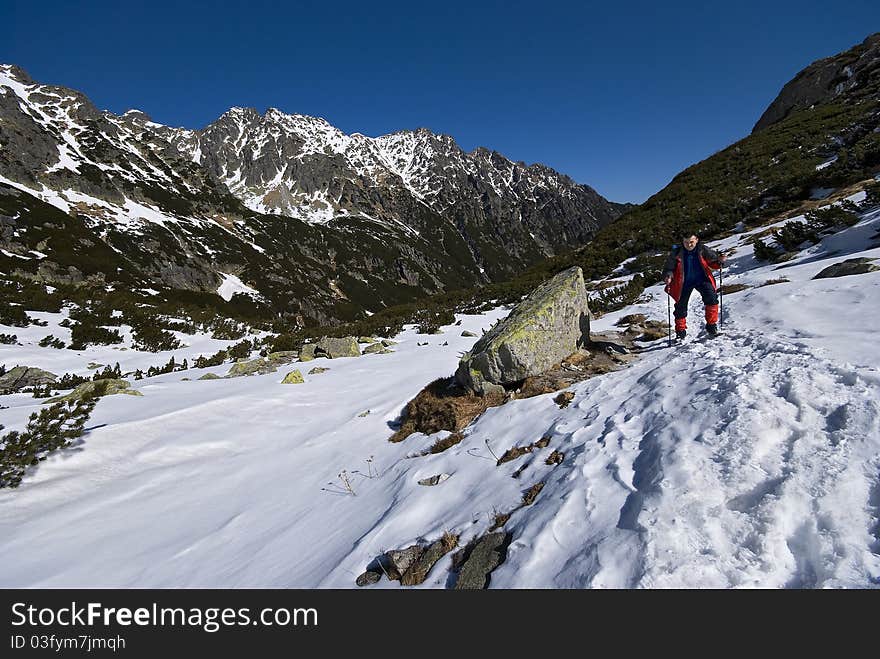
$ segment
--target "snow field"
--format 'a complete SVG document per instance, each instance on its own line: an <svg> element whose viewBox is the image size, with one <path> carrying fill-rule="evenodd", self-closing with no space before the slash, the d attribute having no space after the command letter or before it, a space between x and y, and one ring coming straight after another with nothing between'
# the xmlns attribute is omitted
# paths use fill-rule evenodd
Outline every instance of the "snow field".
<svg viewBox="0 0 880 659"><path fill-rule="evenodd" d="M465 542L489 529L495 515L516 509L529 486L545 483L533 505L515 510L504 528L513 534L506 561L492 574L492 588L743 587L876 587L880 582L880 356L875 346L880 272L813 281L823 267L856 256L880 258L873 236L880 228L880 211L781 265L756 262L742 233L710 244L731 251L723 282L751 287L724 297L724 333L712 342L696 336L703 323L699 295L692 299L689 340L674 349L657 340L628 368L576 384L572 404L561 410L549 394L492 407L467 428L464 441L439 454L420 456L439 437L416 434L398 445L386 442L405 403L432 379L452 374L460 354L476 341L459 333L484 329L508 312L502 308L443 328L443 335L420 335L407 326L391 354L293 364L269 375L214 381L181 381L205 371L179 372L132 383L144 397L114 396L100 400L80 445L49 458L15 491L0 491L0 584L5 586L270 587L349 587L377 554L454 531ZM161 364L167 356L95 348L81 354L27 346L0 346L2 359L63 372L88 361ZM639 312L665 321L667 303L660 286L651 286L639 303L593 321L593 331L608 330L623 315ZM17 428L40 403L27 395L1 397L0 423ZM550 446L496 467L496 455L549 436ZM1 328L33 342L50 333L66 338L51 327ZM447 587L448 554L420 588ZM279 385L286 371L301 369L305 385ZM432 488L418 481L442 473L450 477ZM545 464L553 449L566 454L561 465ZM346 469L354 493L347 490L339 474ZM312 366L330 367L327 373L308 375ZM374 587L400 587L384 579ZM790 281L761 286L783 276ZM207 370L225 374L228 365Z"/></svg>

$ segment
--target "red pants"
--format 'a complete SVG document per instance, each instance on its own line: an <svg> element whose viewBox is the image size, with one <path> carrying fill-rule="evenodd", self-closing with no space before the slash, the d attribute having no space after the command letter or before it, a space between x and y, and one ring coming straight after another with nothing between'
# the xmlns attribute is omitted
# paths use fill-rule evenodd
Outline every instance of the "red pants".
<svg viewBox="0 0 880 659"><path fill-rule="evenodd" d="M701 295L705 308L705 319L707 324L718 324L718 298L717 293L711 283L707 280L696 284L685 284L682 288L680 296L674 307L675 327L676 330L684 330L688 326L686 322L688 303L692 291L697 290Z"/></svg>

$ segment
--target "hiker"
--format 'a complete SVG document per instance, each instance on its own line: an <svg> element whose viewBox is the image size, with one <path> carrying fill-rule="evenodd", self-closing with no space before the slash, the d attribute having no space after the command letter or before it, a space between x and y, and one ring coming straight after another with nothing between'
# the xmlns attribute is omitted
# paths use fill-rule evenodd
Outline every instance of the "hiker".
<svg viewBox="0 0 880 659"><path fill-rule="evenodd" d="M679 341L686 336L688 302L692 291L697 290L702 297L705 309L706 330L709 336L714 338L718 333L718 298L716 285L712 270L720 268L726 259L724 255L719 254L699 241L696 233L686 232L682 237L682 243L673 247L664 267L663 275L666 285L664 290L675 300L674 312L676 336Z"/></svg>

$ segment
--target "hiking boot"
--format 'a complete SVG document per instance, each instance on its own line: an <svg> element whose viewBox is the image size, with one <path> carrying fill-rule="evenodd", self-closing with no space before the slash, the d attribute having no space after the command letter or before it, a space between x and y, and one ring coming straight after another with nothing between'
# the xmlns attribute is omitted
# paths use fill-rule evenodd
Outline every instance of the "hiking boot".
<svg viewBox="0 0 880 659"><path fill-rule="evenodd" d="M681 329L683 330L676 330L676 337L679 341L680 340L684 339L687 333L686 330Z"/></svg>
<svg viewBox="0 0 880 659"><path fill-rule="evenodd" d="M717 324L712 323L706 325L706 332L710 337L714 338L718 336L718 329Z"/></svg>

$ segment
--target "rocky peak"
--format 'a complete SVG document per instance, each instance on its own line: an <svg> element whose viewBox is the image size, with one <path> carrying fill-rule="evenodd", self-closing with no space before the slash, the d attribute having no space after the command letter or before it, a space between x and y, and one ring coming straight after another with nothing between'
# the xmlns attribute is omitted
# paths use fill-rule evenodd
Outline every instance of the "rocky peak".
<svg viewBox="0 0 880 659"><path fill-rule="evenodd" d="M143 123L149 122L154 123L151 117L144 112L138 109L129 109L121 116Z"/></svg>
<svg viewBox="0 0 880 659"><path fill-rule="evenodd" d="M801 71L783 87L780 93L754 126L752 134L784 119L793 112L842 97L849 98L856 96L871 82L877 82L880 77L880 32L867 37L862 43L842 53L816 61Z"/></svg>
<svg viewBox="0 0 880 659"><path fill-rule="evenodd" d="M245 107L233 106L222 115L217 121L220 122L229 119L234 121L238 121L242 120L247 121L253 121L259 119L260 115L256 109L251 107Z"/></svg>
<svg viewBox="0 0 880 659"><path fill-rule="evenodd" d="M26 85L31 85L35 84L33 80L26 71L16 65L8 64L0 64L0 85L4 84L4 78Z"/></svg>

